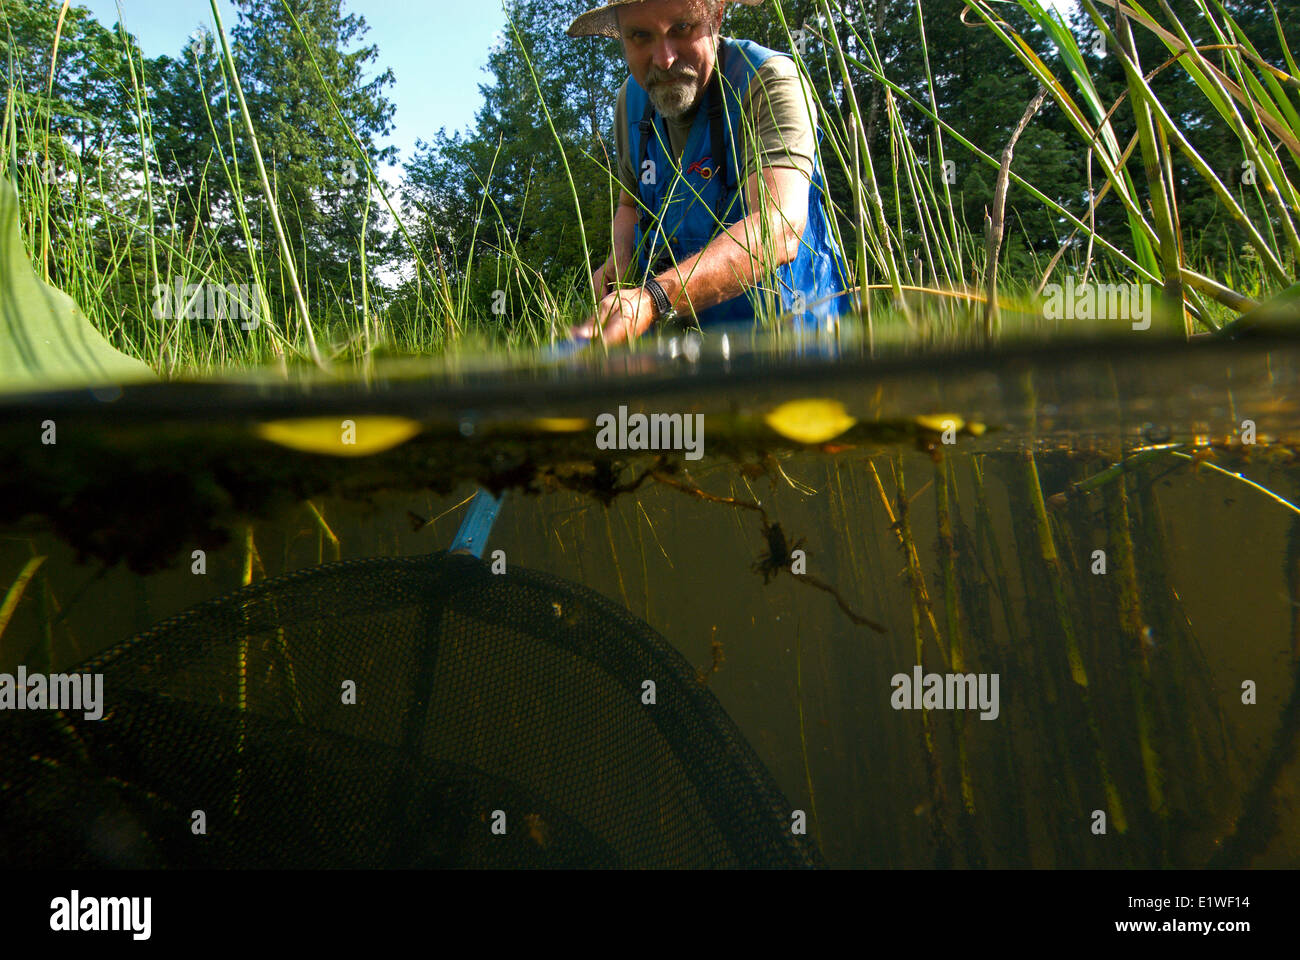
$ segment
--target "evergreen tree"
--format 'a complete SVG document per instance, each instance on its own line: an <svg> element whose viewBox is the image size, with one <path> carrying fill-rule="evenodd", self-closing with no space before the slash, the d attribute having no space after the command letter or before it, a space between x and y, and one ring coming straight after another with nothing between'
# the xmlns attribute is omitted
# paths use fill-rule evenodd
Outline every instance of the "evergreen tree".
<svg viewBox="0 0 1300 960"><path fill-rule="evenodd" d="M590 268L584 261L573 196L577 194L592 258L599 260L608 254L610 213L618 191L612 135L616 93L627 72L618 42L567 38L565 30L573 18L590 7L588 0L507 0L507 33L490 53L487 69L491 81L480 86L483 102L471 131L449 135L445 129L417 145L417 155L406 165L408 208L419 213L421 244L455 277L469 260L470 244L475 241L476 282L484 294L474 302L485 303L493 288L503 288L499 252L513 250L555 289L577 284ZM484 223L475 224L486 183L492 200L484 208ZM560 154L562 148L574 181L571 187Z"/></svg>
<svg viewBox="0 0 1300 960"><path fill-rule="evenodd" d="M375 45L358 46L368 29L363 17L345 12L342 0L288 0L266 0L239 0L240 19L233 31L236 63L285 229L293 240L299 278L314 285L308 292L308 303L335 304L350 312L360 303L359 249L368 183L364 156L376 170L394 158L395 147L380 148L375 141L390 132L394 108L383 91L395 81L390 69L367 79L366 69L379 55ZM246 153L240 159L245 199L260 225L262 252L271 265L266 274L272 287L285 283L274 264L280 257L253 166ZM370 251L384 249L383 223L371 206L367 242ZM290 303L292 298L280 290L277 299Z"/></svg>
<svg viewBox="0 0 1300 960"><path fill-rule="evenodd" d="M238 160L231 147L243 141L242 124L214 37L197 28L189 45L175 58L163 56L149 62L148 71L154 91L150 101L155 159L159 173L174 194L174 201L165 208L182 240L201 235L226 253L242 247L242 236L235 228L234 189L228 172Z"/></svg>

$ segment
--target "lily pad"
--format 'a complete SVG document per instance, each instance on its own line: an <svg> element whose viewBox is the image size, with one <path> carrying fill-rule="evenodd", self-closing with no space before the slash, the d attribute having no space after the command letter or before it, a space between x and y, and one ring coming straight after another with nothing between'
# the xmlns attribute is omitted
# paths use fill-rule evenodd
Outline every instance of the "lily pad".
<svg viewBox="0 0 1300 960"><path fill-rule="evenodd" d="M8 180L0 177L0 392L41 390L74 387L101 387L156 379L149 366L113 348L71 297L40 280L24 250L20 235L18 202L15 190Z"/></svg>

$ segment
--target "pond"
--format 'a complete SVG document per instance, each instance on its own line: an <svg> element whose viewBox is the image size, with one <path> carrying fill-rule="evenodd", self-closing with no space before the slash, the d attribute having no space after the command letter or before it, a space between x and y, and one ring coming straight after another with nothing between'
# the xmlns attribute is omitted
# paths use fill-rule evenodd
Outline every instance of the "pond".
<svg viewBox="0 0 1300 960"><path fill-rule="evenodd" d="M1300 353L1287 341L1183 345L1129 339L1002 351L872 356L862 344L753 346L744 337L676 335L649 340L638 351L501 369L491 363L387 368L364 383L180 383L8 398L0 412L0 572L10 588L0 635L0 673L13 678L80 670L105 676L101 720L73 711L5 710L0 799L6 861L82 865L706 865L755 862L887 866L1280 866L1300 863L1295 746L1300 648L1300 422L1294 401ZM447 553L478 489L502 496L479 559Z"/></svg>

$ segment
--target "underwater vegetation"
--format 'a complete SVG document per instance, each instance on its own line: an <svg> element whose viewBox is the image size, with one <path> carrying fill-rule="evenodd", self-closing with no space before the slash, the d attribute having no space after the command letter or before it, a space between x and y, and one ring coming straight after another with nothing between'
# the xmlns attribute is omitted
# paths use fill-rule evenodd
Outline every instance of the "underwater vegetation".
<svg viewBox="0 0 1300 960"><path fill-rule="evenodd" d="M15 572L0 619L0 668L64 669L207 599L351 559L426 555L445 548L476 487L506 495L481 570L509 577L517 564L593 591L664 638L684 659L681 676L725 708L829 864L989 866L1174 866L1295 864L1297 598L1300 594L1294 379L1300 368L1287 344L1148 350L1144 353L1070 350L1008 362L999 372L978 361L934 367L924 357L872 362L868 379L844 356L831 367L794 362L773 378L771 358L756 364L668 361L667 371L695 370L689 391L613 374L569 386L554 378L504 384L496 374L457 380L431 401L426 381L393 379L383 391L314 388L308 417L298 389L131 386L112 402L114 428L102 426L103 399L71 392L48 408L59 429L57 458L31 440L31 417L5 417L2 562ZM680 451L601 451L594 443L597 413L617 406L704 416L704 458L685 462ZM561 816L528 811L549 825L528 830L566 851ZM348 456L325 424L354 428L368 456ZM289 646L268 675L319 669ZM579 630L579 607L556 596L556 624ZM545 697L525 681L520 696Z"/></svg>

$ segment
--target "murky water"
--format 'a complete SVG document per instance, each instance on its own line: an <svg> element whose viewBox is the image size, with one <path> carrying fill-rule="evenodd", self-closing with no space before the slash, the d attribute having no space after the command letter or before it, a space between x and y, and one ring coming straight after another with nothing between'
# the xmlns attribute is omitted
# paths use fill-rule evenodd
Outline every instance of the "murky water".
<svg viewBox="0 0 1300 960"><path fill-rule="evenodd" d="M736 723L832 865L928 866L1293 865L1299 862L1296 663L1300 648L1300 418L1294 405L1300 350L1285 344L1134 350L1131 346L948 361L793 358L718 353L716 341L589 367L520 375L451 375L358 388L165 387L110 397L66 395L4 407L0 578L6 587L39 556L0 637L0 672L66 669L183 610L252 581L344 558L415 555L446 549L478 484L507 491L488 546L510 564L543 571L596 590L657 631L684 655ZM340 458L285 450L255 437L255 424L294 415L364 419L381 413L419 421L418 437L367 458ZM704 457L598 449L594 420L624 405L630 412L704 414ZM785 402L809 397L837 401L852 424L825 441L798 443L766 419ZM967 675L985 703L957 705L947 675ZM44 421L57 423L57 444L40 444ZM194 573L194 550L204 550L206 572Z"/></svg>

